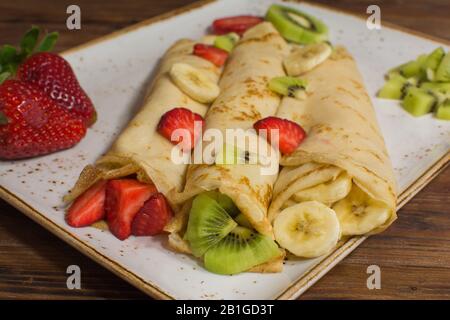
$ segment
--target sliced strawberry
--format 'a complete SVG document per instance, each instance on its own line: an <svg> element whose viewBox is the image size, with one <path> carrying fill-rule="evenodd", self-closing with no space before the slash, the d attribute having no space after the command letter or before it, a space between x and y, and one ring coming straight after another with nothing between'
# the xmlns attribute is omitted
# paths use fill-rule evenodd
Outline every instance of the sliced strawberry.
<svg viewBox="0 0 450 320"><path fill-rule="evenodd" d="M211 62L217 66L220 67L224 65L228 57L228 52L219 48L214 47L214 46L203 44L195 44L193 54L200 57L210 61Z"/></svg>
<svg viewBox="0 0 450 320"><path fill-rule="evenodd" d="M135 217L132 226L132 234L138 236L151 236L156 235L162 233L165 226L170 220L173 215L172 211L166 199L162 193L158 193L153 195L146 201L144 205L139 211Z"/></svg>
<svg viewBox="0 0 450 320"><path fill-rule="evenodd" d="M301 143L305 138L306 134L302 127L296 123L289 120L275 117L267 117L256 122L254 125L255 130L259 133L261 129L266 129L266 135L269 143L273 144L271 140L272 135L271 130L278 129L278 133L279 137L278 145L279 149L282 154L289 154L293 152Z"/></svg>
<svg viewBox="0 0 450 320"><path fill-rule="evenodd" d="M190 110L185 108L174 108L166 113L162 116L158 125L157 131L163 136L174 144L178 144L183 150L191 150L195 145L199 137L204 126L204 121L203 117L196 113L194 113ZM181 129L188 130L180 136L172 137L172 135L176 129ZM190 138L183 139L184 136L189 136Z"/></svg>
<svg viewBox="0 0 450 320"><path fill-rule="evenodd" d="M263 18L255 16L247 15L240 15L242 16L225 17L227 18L218 19L213 22L212 29L215 34L226 34L232 32L239 33L237 34L242 35L245 31L254 26L264 21Z"/></svg>
<svg viewBox="0 0 450 320"><path fill-rule="evenodd" d="M141 183L133 179L121 179L119 180L112 180L108 181L106 188L105 211L108 225L110 230L115 236L121 240L124 240L131 235L131 224L136 214L143 205L157 190L155 186L153 185Z"/></svg>
<svg viewBox="0 0 450 320"><path fill-rule="evenodd" d="M104 206L105 200L106 181L102 180L92 186L80 196L75 200L69 209L66 216L66 220L69 225L73 227L83 227L88 226L104 218L105 214Z"/></svg>

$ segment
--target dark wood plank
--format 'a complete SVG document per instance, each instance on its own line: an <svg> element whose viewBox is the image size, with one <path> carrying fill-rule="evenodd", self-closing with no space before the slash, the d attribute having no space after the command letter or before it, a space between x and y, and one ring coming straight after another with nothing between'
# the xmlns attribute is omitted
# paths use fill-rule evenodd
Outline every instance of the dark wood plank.
<svg viewBox="0 0 450 320"><path fill-rule="evenodd" d="M398 221L385 233L370 238L303 295L301 299L400 299L450 299L450 203L450 167L433 181L400 211ZM27 218L17 210L0 200L0 299L86 299L147 298L143 294L67 245ZM31 24L36 24L51 30L61 31L61 37L56 50L64 50L145 19L194 1L172 0L161 1L139 0L117 1L77 0L82 10L83 23L81 32L65 30L66 8L73 1L63 0L40 0L38 6L34 0L16 0L0 2L0 43L14 43ZM443 0L384 1L375 2L382 8L382 20L391 22L439 37L450 39L449 1ZM371 0L319 0L318 3L328 4L363 15ZM72 264L80 265L82 272L82 290L71 291L66 288L66 267ZM380 266L382 274L382 290L368 290L366 286L366 268L373 264Z"/></svg>

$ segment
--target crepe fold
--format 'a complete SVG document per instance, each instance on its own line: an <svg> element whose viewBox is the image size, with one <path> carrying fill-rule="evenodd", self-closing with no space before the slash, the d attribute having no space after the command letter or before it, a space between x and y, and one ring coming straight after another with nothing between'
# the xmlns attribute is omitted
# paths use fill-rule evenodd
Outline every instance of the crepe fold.
<svg viewBox="0 0 450 320"><path fill-rule="evenodd" d="M219 84L221 91L220 95L211 106L206 116L206 133L208 129L219 130L225 137L227 129L251 129L256 121L262 118L276 114L281 98L268 89L268 82L271 78L285 75L282 64L283 58L289 51L287 43L270 23L264 22L248 30L231 53ZM189 212L190 203L195 196L204 191L216 190L230 197L256 230L263 234L273 237L271 225L267 217L267 211L272 194L273 187L278 171L278 162L276 166L276 171L272 174L261 174L261 164L240 164L220 165L204 163L200 164L191 164L188 169L185 188L183 192L177 195L178 201L186 204L166 230L172 232L170 239L176 250L180 250L181 241L177 234L181 234L186 226ZM266 139L259 142L267 144Z"/></svg>
<svg viewBox="0 0 450 320"><path fill-rule="evenodd" d="M184 63L200 69L214 81L218 82L221 70L209 61L192 54L194 41L186 39L178 41L168 49L164 56L146 97L143 105L135 117L131 120L107 153L93 164L85 167L74 187L65 198L67 202L75 199L97 181L101 179L114 179L136 174L139 181L155 184L159 192L164 194L172 206L176 207L169 194L170 190L181 190L184 181L187 164L176 164L171 159L171 151L175 146L157 132L157 126L162 115L175 107L183 107L204 116L207 110L208 105L197 102L181 91L170 79L169 71L174 63Z"/></svg>
<svg viewBox="0 0 450 320"><path fill-rule="evenodd" d="M324 183L335 178L342 169L352 178L352 182L373 199L377 200L389 208L389 217L381 224L369 232L370 234L380 232L389 226L396 218L396 188L392 166L377 122L375 113L354 59L344 48L338 47L327 61L300 77L308 81L307 91L309 96L302 101L287 97L281 103L277 116L299 123L307 133L307 137L294 153L283 157L280 162L283 167L274 188L273 200L269 210L269 216L272 221L283 208L297 203L294 196L297 192L314 186L317 182Z"/></svg>

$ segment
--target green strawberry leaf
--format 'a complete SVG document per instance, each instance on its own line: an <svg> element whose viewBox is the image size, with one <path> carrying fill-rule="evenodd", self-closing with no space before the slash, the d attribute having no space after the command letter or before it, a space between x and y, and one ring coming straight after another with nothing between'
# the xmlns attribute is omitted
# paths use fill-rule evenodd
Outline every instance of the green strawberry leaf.
<svg viewBox="0 0 450 320"><path fill-rule="evenodd" d="M5 125L9 123L9 119L7 118L5 114L0 111L0 125Z"/></svg>
<svg viewBox="0 0 450 320"><path fill-rule="evenodd" d="M44 52L51 51L53 48L59 36L60 35L56 32L50 32L52 33L48 33L43 39L37 49L37 52Z"/></svg>
<svg viewBox="0 0 450 320"><path fill-rule="evenodd" d="M0 63L6 70L5 65L6 65L16 60L17 55L17 51L16 48L10 45L4 45L0 50Z"/></svg>
<svg viewBox="0 0 450 320"><path fill-rule="evenodd" d="M36 26L32 26L32 28L28 31L27 31L22 39L20 44L21 50L21 56L23 59L27 57L32 53L36 46L39 37L40 31L40 29Z"/></svg>
<svg viewBox="0 0 450 320"><path fill-rule="evenodd" d="M7 72L0 73L0 84L1 84L7 79L11 76L11 73L6 71Z"/></svg>

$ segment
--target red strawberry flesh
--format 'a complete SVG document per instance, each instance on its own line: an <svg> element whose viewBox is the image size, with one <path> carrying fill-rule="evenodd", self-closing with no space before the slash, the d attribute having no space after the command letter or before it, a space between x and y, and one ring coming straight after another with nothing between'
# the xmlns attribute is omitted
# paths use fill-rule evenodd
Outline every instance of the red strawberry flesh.
<svg viewBox="0 0 450 320"><path fill-rule="evenodd" d="M6 123L0 124L0 158L7 159L18 159L32 157L47 154L72 147L80 141L84 136L86 132L86 127L81 119L72 115L65 109L61 107L35 86L18 80L7 80L0 85L0 113L2 117L8 119Z"/></svg>
<svg viewBox="0 0 450 320"><path fill-rule="evenodd" d="M218 19L213 22L212 29L215 34L226 34L232 32L239 33L237 34L242 35L245 31L254 26L262 22L263 18L255 16L247 15L237 16L229 17Z"/></svg>
<svg viewBox="0 0 450 320"><path fill-rule="evenodd" d="M166 199L162 193L157 193L152 196L146 201L144 205L139 211L134 219L132 226L132 234L136 236L152 236L157 235L163 233L164 228L170 220L173 215L172 211Z"/></svg>
<svg viewBox="0 0 450 320"><path fill-rule="evenodd" d="M103 219L105 215L104 205L105 201L106 181L103 180L98 182L91 187L75 200L70 207L66 216L66 220L69 225L73 227L83 227L88 226L98 221Z"/></svg>
<svg viewBox="0 0 450 320"><path fill-rule="evenodd" d="M105 209L107 221L110 230L119 240L124 240L131 235L131 225L134 218L137 213L144 204L157 190L154 185L141 183L134 179L121 179L117 180L112 180L108 181L106 189Z"/></svg>
<svg viewBox="0 0 450 320"><path fill-rule="evenodd" d="M185 108L175 108L165 113L162 117L158 125L157 131L163 136L174 144L178 144L183 150L191 150L195 145L201 134L201 132L204 126L204 121L203 117L196 113L194 113L190 110ZM176 129L186 129L186 135L189 139L184 140L182 136L177 138L171 136Z"/></svg>
<svg viewBox="0 0 450 320"><path fill-rule="evenodd" d="M219 48L214 47L214 46L203 44L195 44L193 54L200 57L210 61L211 62L217 66L220 67L224 65L228 57L228 52Z"/></svg>
<svg viewBox="0 0 450 320"><path fill-rule="evenodd" d="M69 63L63 58L57 54L46 52L42 52L33 54L20 65L17 72L17 76L19 79L32 84L39 88L58 104L78 116L82 118L86 126L93 124L96 119L96 112L91 100L81 87Z"/></svg>
<svg viewBox="0 0 450 320"><path fill-rule="evenodd" d="M296 150L297 148L305 138L306 134L302 127L296 123L289 120L275 117L267 117L256 122L254 125L255 130L259 132L265 129L267 138L269 142L273 145L275 144L275 141L271 141L271 137L274 136L272 130L278 130L278 135L279 139L278 144L279 151L283 154L289 154Z"/></svg>

